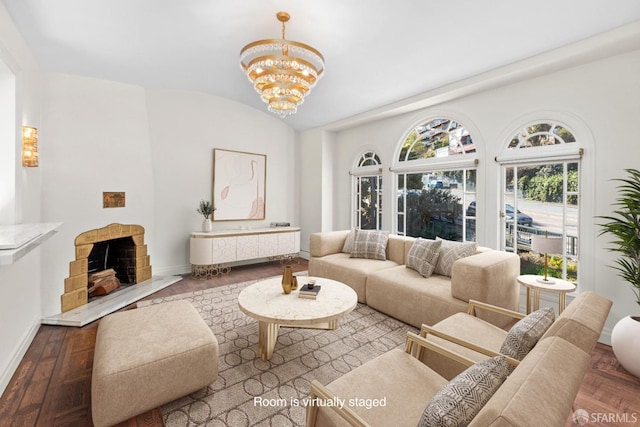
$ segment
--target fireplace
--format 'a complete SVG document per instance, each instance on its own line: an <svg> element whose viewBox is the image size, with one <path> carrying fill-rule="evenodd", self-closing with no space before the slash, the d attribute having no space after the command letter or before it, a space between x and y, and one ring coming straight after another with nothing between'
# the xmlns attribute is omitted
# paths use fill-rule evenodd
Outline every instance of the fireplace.
<svg viewBox="0 0 640 427"><path fill-rule="evenodd" d="M88 303L88 277L90 273L113 268L116 272L116 276L121 283L134 285L152 278L152 273L150 257L147 253L147 246L144 242L144 228L139 225L112 224L102 228L82 233L75 238L75 260L70 263L69 269L70 275L65 281L64 293L61 297L62 313Z"/></svg>
<svg viewBox="0 0 640 427"><path fill-rule="evenodd" d="M136 255L135 244L131 237L123 237L95 243L88 257L88 275L109 269L115 270L115 274L120 283L136 284Z"/></svg>

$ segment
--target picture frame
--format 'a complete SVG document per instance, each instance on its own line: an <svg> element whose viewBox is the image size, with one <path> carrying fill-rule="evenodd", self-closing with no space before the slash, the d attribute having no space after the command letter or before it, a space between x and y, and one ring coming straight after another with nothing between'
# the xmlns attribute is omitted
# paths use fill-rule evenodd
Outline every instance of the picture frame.
<svg viewBox="0 0 640 427"><path fill-rule="evenodd" d="M214 149L213 156L213 201L215 209L212 221L249 220L265 220L266 174L266 155L246 152L221 149Z"/></svg>
<svg viewBox="0 0 640 427"><path fill-rule="evenodd" d="M103 192L103 208L116 208L125 207L126 199L125 192Z"/></svg>

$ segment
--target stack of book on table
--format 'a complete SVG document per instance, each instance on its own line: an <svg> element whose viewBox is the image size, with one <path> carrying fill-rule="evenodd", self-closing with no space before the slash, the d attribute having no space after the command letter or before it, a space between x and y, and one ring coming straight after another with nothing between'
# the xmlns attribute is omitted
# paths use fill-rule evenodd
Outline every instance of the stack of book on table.
<svg viewBox="0 0 640 427"><path fill-rule="evenodd" d="M304 284L299 290L298 295L300 298L315 299L320 291L321 287L320 285L316 285L311 288L310 289L308 284Z"/></svg>

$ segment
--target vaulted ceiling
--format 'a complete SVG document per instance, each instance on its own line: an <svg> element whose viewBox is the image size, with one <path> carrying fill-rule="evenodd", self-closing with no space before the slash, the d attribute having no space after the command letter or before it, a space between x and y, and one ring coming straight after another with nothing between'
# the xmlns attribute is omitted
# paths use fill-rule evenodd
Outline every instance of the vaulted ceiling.
<svg viewBox="0 0 640 427"><path fill-rule="evenodd" d="M254 40L280 37L281 26L274 15L281 10L289 12L292 18L287 25L287 38L312 45L325 56L326 73L294 116L284 119L295 129L304 130L341 120L595 35L640 19L640 2L636 0L539 0L535 1L479 0L249 0L229 1L207 0L0 0L4 3L43 70L81 75L140 85L144 87L202 91L267 111L241 70L238 62L240 49Z"/></svg>

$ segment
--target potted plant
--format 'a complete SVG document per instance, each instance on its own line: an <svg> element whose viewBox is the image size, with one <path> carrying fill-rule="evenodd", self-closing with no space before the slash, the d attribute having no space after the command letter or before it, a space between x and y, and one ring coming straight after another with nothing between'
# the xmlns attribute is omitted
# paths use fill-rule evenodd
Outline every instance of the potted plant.
<svg viewBox="0 0 640 427"><path fill-rule="evenodd" d="M635 295L637 304L640 305L640 171L633 169L625 169L629 176L623 179L616 179L621 183L618 187L618 197L614 205L616 208L610 216L601 216L597 217L607 222L599 224L602 229L600 235L607 233L611 234L616 238L610 243L614 245L608 250L619 253L620 257L616 261L616 265L612 267L618 271L618 276L630 284ZM640 316L629 315L623 318L613 327L611 338L613 351L621 365L635 376L640 377L640 357Z"/></svg>
<svg viewBox="0 0 640 427"><path fill-rule="evenodd" d="M204 220L202 224L202 231L206 232L210 232L212 229L212 225L210 217L216 209L210 201L201 200L197 212L204 216Z"/></svg>

